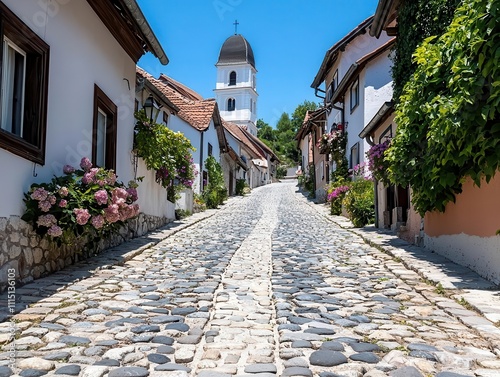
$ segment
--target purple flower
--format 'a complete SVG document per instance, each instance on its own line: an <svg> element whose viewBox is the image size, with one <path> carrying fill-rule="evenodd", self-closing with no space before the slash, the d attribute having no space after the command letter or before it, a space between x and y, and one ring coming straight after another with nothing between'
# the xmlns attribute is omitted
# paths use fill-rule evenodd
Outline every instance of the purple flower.
<svg viewBox="0 0 500 377"><path fill-rule="evenodd" d="M58 225L54 225L50 227L47 232L48 235L53 237L57 237L61 236L63 232L61 228L62 227L56 226Z"/></svg>
<svg viewBox="0 0 500 377"><path fill-rule="evenodd" d="M84 171L88 171L92 168L92 164L90 160L86 157L84 157L81 159L80 166Z"/></svg>
<svg viewBox="0 0 500 377"><path fill-rule="evenodd" d="M48 212L50 209L52 205L51 204L48 200L44 200L39 202L38 207L44 212Z"/></svg>
<svg viewBox="0 0 500 377"><path fill-rule="evenodd" d="M96 201L99 205L103 205L107 204L108 200L108 194L106 190L102 189L103 190L97 190L99 191L95 192L94 197Z"/></svg>
<svg viewBox="0 0 500 377"><path fill-rule="evenodd" d="M46 199L48 195L48 193L44 188L40 187L36 189L33 192L30 196L33 199L38 201L42 201Z"/></svg>
<svg viewBox="0 0 500 377"><path fill-rule="evenodd" d="M100 229L104 226L105 220L103 216L101 215L96 215L98 216L93 216L91 222L95 229Z"/></svg>
<svg viewBox="0 0 500 377"><path fill-rule="evenodd" d="M69 165L64 165L63 169L63 173L66 174L71 174L75 172L75 168L73 166Z"/></svg>
<svg viewBox="0 0 500 377"><path fill-rule="evenodd" d="M50 227L58 223L57 222L57 221L53 214L49 214L47 215L42 215L38 218L37 223L38 226Z"/></svg>
<svg viewBox="0 0 500 377"><path fill-rule="evenodd" d="M138 200L138 194L136 188L130 187L131 188L127 188L126 190L132 201L133 202Z"/></svg>
<svg viewBox="0 0 500 377"><path fill-rule="evenodd" d="M76 220L79 225L85 225L88 221L90 219L90 215L87 209L86 209L76 208L78 209L74 209L73 212L76 216Z"/></svg>
<svg viewBox="0 0 500 377"><path fill-rule="evenodd" d="M67 200L63 199L61 199L59 203L59 207L64 208L66 207L68 203Z"/></svg>

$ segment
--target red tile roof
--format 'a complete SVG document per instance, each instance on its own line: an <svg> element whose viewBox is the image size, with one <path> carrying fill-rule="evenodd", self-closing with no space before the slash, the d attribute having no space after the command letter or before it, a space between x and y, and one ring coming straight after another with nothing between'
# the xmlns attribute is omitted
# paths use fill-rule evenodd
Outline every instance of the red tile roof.
<svg viewBox="0 0 500 377"><path fill-rule="evenodd" d="M251 135L246 131L236 124L229 122L223 120L222 123L224 128L237 139L242 142L245 147L253 154L254 154L256 158L260 158L267 159L264 151L253 143L247 135Z"/></svg>
<svg viewBox="0 0 500 377"><path fill-rule="evenodd" d="M209 127L215 111L216 101L212 99L203 100L201 96L195 92L174 80L164 75L161 76L161 80L155 78L141 68L137 67L137 72L149 81L180 110L177 115L199 131L204 131ZM179 88L180 92L173 88Z"/></svg>

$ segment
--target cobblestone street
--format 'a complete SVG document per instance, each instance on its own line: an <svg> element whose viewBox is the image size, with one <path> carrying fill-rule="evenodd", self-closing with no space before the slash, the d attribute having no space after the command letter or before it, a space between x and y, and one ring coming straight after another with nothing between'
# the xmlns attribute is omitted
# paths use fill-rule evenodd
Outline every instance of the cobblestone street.
<svg viewBox="0 0 500 377"><path fill-rule="evenodd" d="M98 377L186 377L274 376L367 377L419 377L500 376L500 329L494 313L488 318L470 309L474 297L481 298L488 289L467 291L471 298L458 300L450 295L445 281L436 286L405 265L403 261L368 244L358 235L337 225L327 217L325 207L312 204L298 191L295 180L258 188L246 197L232 199L218 210L193 216L190 223L174 231L168 230L155 233L156 240L152 245L141 239L121 246L133 256L121 264L119 258L106 260L105 254L24 286L16 290L18 314L11 318L6 311L6 294L2 296L3 321L0 325L0 341L3 345L0 361L0 377L11 376L35 377L44 375ZM16 348L15 365L10 369L12 346ZM17 337L10 342L14 325Z"/></svg>

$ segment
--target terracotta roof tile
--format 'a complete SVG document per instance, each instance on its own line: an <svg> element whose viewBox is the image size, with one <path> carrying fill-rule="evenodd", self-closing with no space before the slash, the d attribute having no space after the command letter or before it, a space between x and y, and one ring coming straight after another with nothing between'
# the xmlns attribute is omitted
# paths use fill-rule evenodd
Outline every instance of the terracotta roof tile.
<svg viewBox="0 0 500 377"><path fill-rule="evenodd" d="M200 95L174 80L164 75L160 76L165 79L160 80L155 78L137 66L137 72L139 73L149 81L179 109L178 116L195 128L201 131L205 130L210 126L210 122L214 114L216 103L215 99L210 99L204 100ZM180 92L173 88L182 88ZM164 81L167 79L169 80L168 82ZM187 93L188 90L192 93ZM187 97L183 94L189 95Z"/></svg>
<svg viewBox="0 0 500 377"><path fill-rule="evenodd" d="M222 123L224 128L240 141L253 153L256 157L265 159L266 157L264 151L258 147L252 142L248 136L250 134L246 131L236 124L229 122L223 120Z"/></svg>

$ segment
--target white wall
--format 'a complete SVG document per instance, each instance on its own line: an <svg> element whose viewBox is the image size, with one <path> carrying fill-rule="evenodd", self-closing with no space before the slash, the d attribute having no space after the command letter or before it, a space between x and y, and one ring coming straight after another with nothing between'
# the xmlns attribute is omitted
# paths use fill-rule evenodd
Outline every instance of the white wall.
<svg viewBox="0 0 500 377"><path fill-rule="evenodd" d="M130 152L132 148L134 119L133 112L134 104L135 62L128 56L91 8L86 1L53 0L48 10L41 5L46 2L36 1L2 0L6 5L16 14L38 35L50 45L50 51L46 159L45 166L36 166L37 177L32 177L33 163L0 148L0 175L9 178L2 183L0 202L0 217L22 214L24 206L22 201L23 192L27 191L32 183L48 181L55 175L60 175L64 164L77 165L82 157L91 157L93 113L94 83L98 85L111 100L118 106L117 165L118 179L126 183L134 177ZM131 85L129 89L125 78Z"/></svg>
<svg viewBox="0 0 500 377"><path fill-rule="evenodd" d="M234 64L236 65L224 66L217 66L217 78L216 89L230 88L234 88L234 86L229 86L229 77L231 72L235 71L237 76L236 79L236 87L253 87L252 77L257 71L249 64Z"/></svg>
<svg viewBox="0 0 500 377"><path fill-rule="evenodd" d="M246 125L251 133L255 135L257 131L255 125L257 118L257 104L258 96L253 78L256 74L256 70L249 64L236 64L234 65L217 67L217 79L215 93L216 100L220 111L221 117L227 121L233 122L239 124ZM226 111L227 107L227 102L229 98L235 98L235 111ZM229 76L232 71L236 71L236 85L229 85Z"/></svg>
<svg viewBox="0 0 500 377"><path fill-rule="evenodd" d="M139 198L137 202L139 205L142 213L159 217L165 217L169 219L175 219L175 204L167 200L167 190L157 183L155 177L155 172L151 170L147 170L147 167L142 159L138 159L137 177L144 177L137 190Z"/></svg>
<svg viewBox="0 0 500 377"><path fill-rule="evenodd" d="M436 237L431 237L425 234L424 239L425 248L444 256L456 263L470 268L485 278L496 284L500 284L500 271L498 267L500 264L500 239L498 236L486 237L482 237L460 233L462 234L444 235Z"/></svg>

